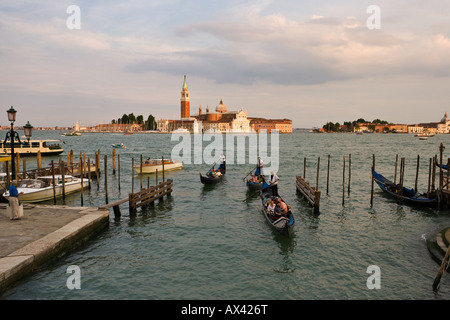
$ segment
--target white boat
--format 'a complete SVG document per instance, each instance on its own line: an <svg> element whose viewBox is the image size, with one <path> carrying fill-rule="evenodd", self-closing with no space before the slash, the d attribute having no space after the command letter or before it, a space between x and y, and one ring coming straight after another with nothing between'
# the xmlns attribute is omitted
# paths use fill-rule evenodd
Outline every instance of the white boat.
<svg viewBox="0 0 450 320"><path fill-rule="evenodd" d="M179 134L181 133L188 134L190 133L188 129L181 127L177 129L172 131L172 133L176 133Z"/></svg>
<svg viewBox="0 0 450 320"><path fill-rule="evenodd" d="M36 179L27 179L19 181L19 185L16 187L19 193L24 192L18 198L20 202L34 203L53 199L54 195L53 191L52 176L43 176ZM69 176L65 176L65 195L79 191L83 188L88 187L88 179L83 179L67 175ZM55 196L58 198L63 196L63 190L62 175L55 175ZM9 197L9 190L7 190L2 194L7 200Z"/></svg>
<svg viewBox="0 0 450 320"><path fill-rule="evenodd" d="M79 136L83 135L79 132L72 132L68 133L65 133L61 136Z"/></svg>
<svg viewBox="0 0 450 320"><path fill-rule="evenodd" d="M37 155L40 150L41 156L48 155L56 155L60 154L64 151L58 142L61 140L31 140L29 141L21 141L21 143L15 140L14 147L14 154L18 153L22 156L33 156ZM0 155L4 155L11 154L11 145L10 141L6 142L0 140Z"/></svg>
<svg viewBox="0 0 450 320"><path fill-rule="evenodd" d="M163 168L162 159L149 159L151 160L147 160L142 163L142 173L146 174L149 173L155 173L157 169L159 173L163 171ZM183 163L176 160L168 159L164 159L164 171L170 171L175 170L182 169L182 167ZM141 166L139 163L138 165L134 165L134 169L137 173L141 173Z"/></svg>

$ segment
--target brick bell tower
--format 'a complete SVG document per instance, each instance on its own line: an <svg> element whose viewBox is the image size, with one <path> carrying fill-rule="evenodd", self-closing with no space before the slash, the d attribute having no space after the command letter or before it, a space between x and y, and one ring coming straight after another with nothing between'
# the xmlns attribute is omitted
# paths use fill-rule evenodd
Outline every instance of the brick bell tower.
<svg viewBox="0 0 450 320"><path fill-rule="evenodd" d="M181 93L181 118L189 118L190 116L190 104L189 91L187 87L186 78L186 74L184 77L184 81Z"/></svg>

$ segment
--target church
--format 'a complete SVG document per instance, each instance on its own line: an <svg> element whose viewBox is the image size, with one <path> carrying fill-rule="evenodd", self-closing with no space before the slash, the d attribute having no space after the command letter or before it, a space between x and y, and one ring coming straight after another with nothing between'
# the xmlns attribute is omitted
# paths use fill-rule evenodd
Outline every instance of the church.
<svg viewBox="0 0 450 320"><path fill-rule="evenodd" d="M204 113L200 105L197 114L191 115L190 110L190 93L187 84L186 76L184 76L184 80L181 92L181 109L180 107L181 114L179 120L166 120L162 119L157 121L157 130L163 132L172 132L178 129L186 129L191 133L202 133L207 131L211 132L232 133L248 133L257 132L263 129L269 132L272 130L279 130L280 133L292 133L292 121L288 119L275 119L249 118L247 113L242 107L237 111L229 111L222 99L213 111L207 106Z"/></svg>

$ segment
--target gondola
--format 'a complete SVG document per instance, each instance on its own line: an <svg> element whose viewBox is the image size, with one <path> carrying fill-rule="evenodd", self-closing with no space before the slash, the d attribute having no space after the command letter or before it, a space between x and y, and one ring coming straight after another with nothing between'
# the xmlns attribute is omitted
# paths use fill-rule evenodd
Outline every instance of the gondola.
<svg viewBox="0 0 450 320"><path fill-rule="evenodd" d="M221 175L214 176L204 175L203 175L199 172L201 182L204 184L215 184L221 182L224 178L226 171L225 167L224 169L223 167L221 170L220 168L221 174Z"/></svg>
<svg viewBox="0 0 450 320"><path fill-rule="evenodd" d="M266 219L273 228L274 229L279 232L283 235L287 237L291 237L293 233L295 221L294 216L289 206L288 205L288 209L287 216L274 220L268 213L266 207L266 203L268 198L272 198L273 200L278 199L284 201L279 195L277 189L271 186L264 181L262 188L260 191L260 196L262 203L262 212Z"/></svg>
<svg viewBox="0 0 450 320"><path fill-rule="evenodd" d="M260 190L262 188L263 182L262 180L257 182L252 181L252 178L246 180L246 184L249 189L258 190Z"/></svg>
<svg viewBox="0 0 450 320"><path fill-rule="evenodd" d="M399 186L395 184L380 174L374 171L374 179L383 192L401 201L414 205L430 207L436 207L438 204L438 200L435 193L430 194L428 197L427 194L416 194L415 190L409 188L403 187L402 192L398 192Z"/></svg>
<svg viewBox="0 0 450 320"><path fill-rule="evenodd" d="M442 169L447 170L448 170L448 165L444 164L442 165ZM436 166L439 167L441 167L438 162L436 162Z"/></svg>

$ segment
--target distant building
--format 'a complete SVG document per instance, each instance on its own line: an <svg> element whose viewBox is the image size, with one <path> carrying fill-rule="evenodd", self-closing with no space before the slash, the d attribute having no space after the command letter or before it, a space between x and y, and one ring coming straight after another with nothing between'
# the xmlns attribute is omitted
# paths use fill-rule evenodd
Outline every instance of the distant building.
<svg viewBox="0 0 450 320"><path fill-rule="evenodd" d="M251 127L252 127L254 131L258 132L262 130L266 130L269 134L272 130L278 130L280 134L281 133L292 133L292 120L288 119L274 119L254 118L249 118L250 120Z"/></svg>
<svg viewBox="0 0 450 320"><path fill-rule="evenodd" d="M93 131L100 132L117 132L138 131L142 131L142 126L138 124L97 124L93 129Z"/></svg>
<svg viewBox="0 0 450 320"><path fill-rule="evenodd" d="M242 107L239 111L229 111L221 99L214 111L211 112L208 105L204 113L200 105L197 115L190 115L190 101L189 92L185 76L182 88L180 101L181 105L181 120L174 120L162 119L157 121L157 130L164 132L170 132L177 129L182 128L186 129L193 133L200 133L208 131L227 133L245 133L258 132L264 128L269 132L275 129L282 133L292 133L292 121L288 119L284 119L280 120L276 119L248 118L247 113Z"/></svg>
<svg viewBox="0 0 450 320"><path fill-rule="evenodd" d="M411 125L408 126L408 133L413 133L418 134L422 133L439 134L446 134L450 133L450 120L447 115L447 113L445 113L443 118L442 118L440 122L436 122L422 123Z"/></svg>

